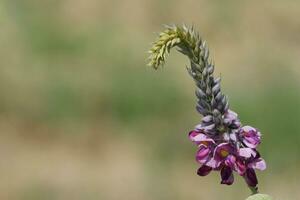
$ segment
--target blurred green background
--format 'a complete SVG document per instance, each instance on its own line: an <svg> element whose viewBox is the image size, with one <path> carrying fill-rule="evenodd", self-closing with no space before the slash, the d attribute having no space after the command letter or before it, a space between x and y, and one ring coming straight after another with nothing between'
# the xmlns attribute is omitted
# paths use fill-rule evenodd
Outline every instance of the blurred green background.
<svg viewBox="0 0 300 200"><path fill-rule="evenodd" d="M300 118L300 68L300 2L291 0L263 1L256 0L250 1L172 0L123 0L0 0L0 7L0 149L0 199L19 200L99 200L139 200L244 199L249 193L244 181L237 175L235 184L230 187L219 184L220 178L216 172L202 179L195 174L198 166L194 159L196 148L187 138L187 134L201 119L195 110L194 84L185 71L186 59L174 50L164 69L155 71L146 66L147 50L159 31L163 29L163 24L173 23L194 25L208 42L216 67L216 74L221 75L223 91L230 97L231 108L239 113L242 122L259 128L263 135L263 141L260 150L269 167L264 173L258 173L260 190L273 196L277 199L299 199L300 136L299 132Z"/></svg>

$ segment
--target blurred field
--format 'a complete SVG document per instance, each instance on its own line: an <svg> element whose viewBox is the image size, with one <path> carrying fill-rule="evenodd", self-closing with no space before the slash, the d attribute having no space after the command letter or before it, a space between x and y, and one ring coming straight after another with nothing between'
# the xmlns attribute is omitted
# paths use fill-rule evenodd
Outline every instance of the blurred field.
<svg viewBox="0 0 300 200"><path fill-rule="evenodd" d="M196 174L197 164L194 160L195 148L187 139L187 134L201 119L194 109L195 102L193 81L189 78L185 70L186 59L174 51L164 69L156 71L146 67L146 52L164 23L193 24L208 42L216 64L217 75L221 73L223 90L229 95L232 109L238 112L243 123L258 127L263 134L263 141L260 150L268 164L268 170L259 174L260 190L273 196L277 199L299 200L300 135L299 131L300 115L300 56L300 1L281 1L233 1L185 0L146 1L132 0L123 1L109 0L0 0L0 95L0 178L0 199L19 200L84 200L135 200L238 199L244 199L249 193L241 177L236 176L236 183L231 187L219 185L219 175L215 174L201 179Z"/></svg>

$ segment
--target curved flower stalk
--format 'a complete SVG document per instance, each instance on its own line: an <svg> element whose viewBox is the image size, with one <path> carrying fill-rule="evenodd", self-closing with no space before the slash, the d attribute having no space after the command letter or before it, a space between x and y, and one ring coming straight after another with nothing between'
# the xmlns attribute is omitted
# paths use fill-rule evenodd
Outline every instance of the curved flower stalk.
<svg viewBox="0 0 300 200"><path fill-rule="evenodd" d="M194 80L196 84L197 110L203 117L201 121L189 134L189 138L198 148L196 155L196 160L200 166L197 172L198 176L206 176L212 171L219 171L221 176L221 184L231 185L234 181L234 177L233 172L236 172L243 177L254 195L258 192L256 170L266 170L266 163L257 150L261 140L261 134L257 129L250 126L242 126L237 114L229 108L228 98L222 93L220 83L221 79L218 77L214 77L214 64L209 58L209 51L205 41L203 41L199 35L193 28L175 26L167 26L165 31L161 32L150 50L149 65L156 69L164 64L167 56L172 48L176 47L178 51L185 55L189 58L190 65L187 69L190 75Z"/></svg>

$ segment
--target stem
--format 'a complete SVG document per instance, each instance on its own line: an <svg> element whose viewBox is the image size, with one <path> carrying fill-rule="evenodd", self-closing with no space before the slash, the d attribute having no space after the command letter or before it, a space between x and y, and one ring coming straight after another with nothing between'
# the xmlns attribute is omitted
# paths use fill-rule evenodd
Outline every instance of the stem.
<svg viewBox="0 0 300 200"><path fill-rule="evenodd" d="M258 189L259 188L255 187L248 186L252 193L252 195L258 194Z"/></svg>

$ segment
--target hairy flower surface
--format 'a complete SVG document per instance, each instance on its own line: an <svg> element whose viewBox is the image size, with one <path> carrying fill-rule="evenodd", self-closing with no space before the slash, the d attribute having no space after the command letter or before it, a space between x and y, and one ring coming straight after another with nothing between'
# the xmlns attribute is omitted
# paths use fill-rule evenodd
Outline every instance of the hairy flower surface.
<svg viewBox="0 0 300 200"><path fill-rule="evenodd" d="M229 105L228 98L221 92L220 77L214 77L214 64L209 58L209 51L206 43L193 28L174 26L167 26L165 31L161 32L150 50L149 65L155 69L164 64L167 56L172 48L176 47L178 51L189 57L190 65L187 69L190 75L194 80L197 88L195 93L197 98L197 104L196 109L203 117L200 123L189 134L189 139L197 145L196 160L200 165L197 174L200 176L207 176L212 170L220 172L222 184L231 185L234 181L234 177L233 172L236 172L244 178L251 190L257 192L257 179L255 169L262 170L266 169L266 164L257 150L257 148L261 141L261 134L257 129L250 126L242 126L237 114L229 109Z"/></svg>

